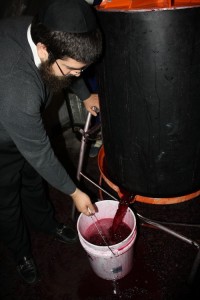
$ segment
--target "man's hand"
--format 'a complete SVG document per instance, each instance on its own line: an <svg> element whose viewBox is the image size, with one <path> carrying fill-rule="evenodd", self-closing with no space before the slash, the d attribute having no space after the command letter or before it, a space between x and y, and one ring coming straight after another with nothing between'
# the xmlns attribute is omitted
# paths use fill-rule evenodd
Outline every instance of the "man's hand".
<svg viewBox="0 0 200 300"><path fill-rule="evenodd" d="M94 109L95 106L99 111L99 99L98 94L91 94L91 96L85 100L83 102L85 107L87 111L91 113L93 116L97 116L97 114Z"/></svg>
<svg viewBox="0 0 200 300"><path fill-rule="evenodd" d="M71 196L78 211L88 216L89 216L95 213L95 209L88 195L83 192L77 188L76 189L74 193L69 196Z"/></svg>

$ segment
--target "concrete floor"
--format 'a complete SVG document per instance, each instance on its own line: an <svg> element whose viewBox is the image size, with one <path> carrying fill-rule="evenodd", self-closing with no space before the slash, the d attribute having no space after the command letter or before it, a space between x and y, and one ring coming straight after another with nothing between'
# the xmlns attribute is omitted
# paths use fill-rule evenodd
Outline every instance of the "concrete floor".
<svg viewBox="0 0 200 300"><path fill-rule="evenodd" d="M6 247L0 242L0 299L5 300L67 300L114 299L169 300L200 299L200 275L198 271L190 286L188 282L194 260L198 252L195 247L160 230L145 226L137 219L137 239L134 245L134 264L131 272L114 286L112 281L107 281L100 278L91 269L87 255L79 242L73 246L67 246L54 240L51 236L41 233L31 232L33 254L40 273L40 279L38 283L30 286L23 283L16 272L14 261ZM184 203L166 206L150 205L142 203L135 203L130 206L135 213L139 213L149 218L170 222L199 223L200 208L199 199L194 199ZM71 175L75 177L80 147L80 143L71 130L65 130L64 134L54 135L52 142L57 154L65 167L70 168ZM72 222L71 217L72 204L70 198L64 195L53 188L49 187L51 199L54 205L57 219L63 222ZM84 173L98 183L99 173L96 158L92 159L86 157L86 163L84 167ZM199 242L200 228L170 225L169 227ZM95 203L99 197L99 190L83 179L80 186L89 193Z"/></svg>

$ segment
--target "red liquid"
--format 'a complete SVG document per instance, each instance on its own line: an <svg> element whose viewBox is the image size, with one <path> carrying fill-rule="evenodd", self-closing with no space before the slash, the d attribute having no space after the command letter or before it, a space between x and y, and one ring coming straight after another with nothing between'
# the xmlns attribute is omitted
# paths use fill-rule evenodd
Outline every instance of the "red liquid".
<svg viewBox="0 0 200 300"><path fill-rule="evenodd" d="M119 224L117 229L114 235L112 229L111 231L113 219L111 218L106 218L98 221L94 224L90 225L85 234L85 239L89 242L95 245L100 246L106 246L105 242L104 241L98 231L96 227L97 226L101 232L101 233L106 241L107 245L113 245L121 242L128 237L128 236L131 232L131 231L130 227L126 224L122 222Z"/></svg>
<svg viewBox="0 0 200 300"><path fill-rule="evenodd" d="M134 195L128 192L121 189L120 190L120 191L122 195L119 204L118 209L115 215L111 229L112 234L116 234L114 233L117 232L118 228L122 222L125 215L127 211L129 205L132 200L133 200L134 196Z"/></svg>
<svg viewBox="0 0 200 300"><path fill-rule="evenodd" d="M132 193L127 191L122 188L120 188L120 193L121 195L119 204L118 209L114 218L113 223L111 229L111 234L115 234L119 226L122 222L127 210L130 203L134 201L135 196L136 195ZM105 173L106 177L107 175L106 169L107 169L106 161L104 158L103 163L103 169Z"/></svg>

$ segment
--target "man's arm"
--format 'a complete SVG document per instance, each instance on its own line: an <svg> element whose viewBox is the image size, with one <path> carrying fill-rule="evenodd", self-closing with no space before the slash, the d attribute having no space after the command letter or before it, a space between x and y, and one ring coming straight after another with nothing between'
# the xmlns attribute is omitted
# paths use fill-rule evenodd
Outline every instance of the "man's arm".
<svg viewBox="0 0 200 300"><path fill-rule="evenodd" d="M84 79L81 77L80 77L76 79L71 86L71 90L75 93L84 104L85 107L87 111L91 113L92 115L97 116L97 114L94 109L94 107L98 108L99 111L99 99L98 94L91 94L85 83Z"/></svg>

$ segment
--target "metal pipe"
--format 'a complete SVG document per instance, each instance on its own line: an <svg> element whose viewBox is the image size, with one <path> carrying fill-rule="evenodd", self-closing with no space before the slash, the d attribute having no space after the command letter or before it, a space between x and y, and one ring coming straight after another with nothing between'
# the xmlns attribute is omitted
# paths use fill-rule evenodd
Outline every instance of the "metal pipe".
<svg viewBox="0 0 200 300"><path fill-rule="evenodd" d="M91 121L92 115L89 111L86 120L86 122L84 128L81 133L82 135L80 150L79 157L78 165L77 170L77 178L79 182L80 180L80 176L83 164L84 157L86 144L88 137L89 133L89 129ZM71 216L73 221L75 218L75 213L76 209L74 203L73 204L72 208L72 212ZM95 106L91 108L97 113L99 112L99 109Z"/></svg>
<svg viewBox="0 0 200 300"><path fill-rule="evenodd" d="M89 128L91 122L92 114L90 113L88 113L86 120L86 122L83 131L80 133L82 134L81 145L80 149L78 165L77 170L77 178L79 182L80 180L80 176L82 168L84 157L85 152L86 142L87 139L86 134ZM75 218L75 214L76 208L74 203L73 203L71 216L73 221Z"/></svg>
<svg viewBox="0 0 200 300"><path fill-rule="evenodd" d="M81 172L80 171L80 175L83 177L95 186L105 193L114 200L118 201L120 200L116 198L111 194L104 189L99 185L93 181Z"/></svg>
<svg viewBox="0 0 200 300"><path fill-rule="evenodd" d="M200 245L196 242L195 241L188 238L181 234L176 232L177 231L172 230L167 227L155 222L154 221L147 218L137 213L137 215L141 220L158 228L178 238L182 240L187 243L192 244L190 245L197 247L195 248L200 249Z"/></svg>
<svg viewBox="0 0 200 300"><path fill-rule="evenodd" d="M88 113L86 121L83 132L82 133L81 145L80 150L79 161L77 171L77 178L80 182L80 173L82 169L84 155L85 151L86 141L87 137L86 139L85 132L86 134L88 130L90 125L91 121L92 114L90 113Z"/></svg>

